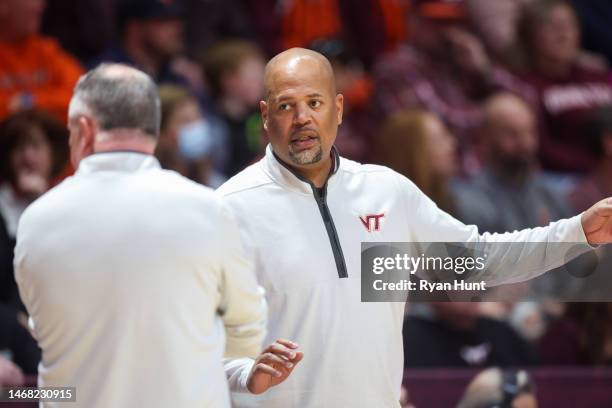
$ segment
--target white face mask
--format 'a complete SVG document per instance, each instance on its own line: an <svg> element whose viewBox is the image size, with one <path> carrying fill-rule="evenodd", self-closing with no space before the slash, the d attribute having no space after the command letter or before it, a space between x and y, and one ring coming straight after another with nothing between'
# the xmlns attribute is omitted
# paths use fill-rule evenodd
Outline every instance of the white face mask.
<svg viewBox="0 0 612 408"><path fill-rule="evenodd" d="M179 130L177 139L179 155L189 160L197 160L203 157L208 156L212 153L213 145L213 138L210 125L207 121L201 119L184 126Z"/></svg>

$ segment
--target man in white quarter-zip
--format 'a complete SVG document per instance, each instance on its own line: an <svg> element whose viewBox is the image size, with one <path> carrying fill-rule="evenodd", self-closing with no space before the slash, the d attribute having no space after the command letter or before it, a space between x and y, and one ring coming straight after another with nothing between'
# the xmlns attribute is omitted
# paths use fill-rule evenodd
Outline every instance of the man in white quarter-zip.
<svg viewBox="0 0 612 408"><path fill-rule="evenodd" d="M279 340L260 352L265 329L265 302L254 277L252 264L241 247L238 228L231 215L211 190L188 180L174 172L163 170L153 155L159 132L160 110L156 86L146 74L124 65L107 64L90 71L79 80L69 110L69 121L71 157L77 173L33 203L23 214L18 228L15 261L16 279L36 338L42 350L38 385L46 387L75 387L76 402L45 402L42 406L98 408L119 407L230 407L228 386L260 393L285 379L302 356L295 343ZM236 376L234 365L242 358L257 359L257 363L247 377Z"/></svg>
<svg viewBox="0 0 612 408"><path fill-rule="evenodd" d="M267 65L265 75L265 99L260 105L264 127L270 141L264 158L232 178L217 191L237 219L245 248L255 258L257 278L265 290L268 304L268 341L282 336L297 341L306 356L286 382L259 396L250 395L246 389L232 396L237 407L259 406L268 408L351 407L398 407L403 366L402 331L404 303L361 303L360 242L514 242L518 243L543 242L538 246L533 245L518 257L502 259L504 254L492 252L487 262L489 274L483 278L493 284L523 281L565 263L565 258L546 243L557 241L583 243L584 252L591 247L587 244L610 242L612 235L612 201L602 201L580 216L552 223L548 227L503 234L479 234L476 226L466 226L439 209L407 179L385 167L359 164L341 157L333 147L338 127L342 123L343 95L337 94L331 64L319 53L299 48L288 50L274 57ZM249 375L250 363L244 361L242 376Z"/></svg>

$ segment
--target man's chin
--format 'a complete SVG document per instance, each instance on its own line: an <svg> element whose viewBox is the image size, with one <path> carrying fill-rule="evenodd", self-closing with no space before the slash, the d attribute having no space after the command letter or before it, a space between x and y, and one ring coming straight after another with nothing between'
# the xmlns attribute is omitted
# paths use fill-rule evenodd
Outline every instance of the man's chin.
<svg viewBox="0 0 612 408"><path fill-rule="evenodd" d="M323 153L321 147L312 147L314 148L304 150L299 152L290 152L290 157L292 162L297 165L310 165L315 164L321 161Z"/></svg>

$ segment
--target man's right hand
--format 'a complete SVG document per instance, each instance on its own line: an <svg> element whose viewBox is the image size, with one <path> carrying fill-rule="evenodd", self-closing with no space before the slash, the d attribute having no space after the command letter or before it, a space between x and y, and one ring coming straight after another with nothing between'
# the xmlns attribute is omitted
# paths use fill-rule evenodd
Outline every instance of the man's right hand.
<svg viewBox="0 0 612 408"><path fill-rule="evenodd" d="M275 342L264 349L255 362L247 380L247 387L250 392L254 394L260 394L266 391L271 387L282 383L291 373L295 367L303 358L303 352L296 351L299 346L295 343L288 340L280 339Z"/></svg>

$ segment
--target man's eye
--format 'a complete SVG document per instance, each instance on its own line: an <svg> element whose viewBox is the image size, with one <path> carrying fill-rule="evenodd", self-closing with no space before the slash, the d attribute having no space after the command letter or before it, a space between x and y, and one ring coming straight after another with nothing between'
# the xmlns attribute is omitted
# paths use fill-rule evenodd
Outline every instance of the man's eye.
<svg viewBox="0 0 612 408"><path fill-rule="evenodd" d="M318 100L314 100L310 102L310 106L313 108L317 108L321 106L322 102Z"/></svg>
<svg viewBox="0 0 612 408"><path fill-rule="evenodd" d="M290 109L290 105L285 103L284 104L280 104L279 106L279 110L284 111L284 110L288 110Z"/></svg>

